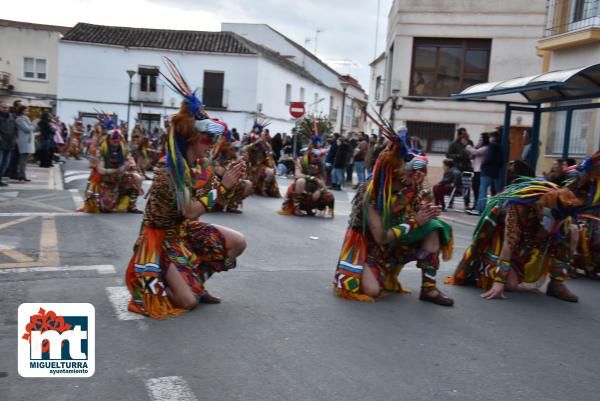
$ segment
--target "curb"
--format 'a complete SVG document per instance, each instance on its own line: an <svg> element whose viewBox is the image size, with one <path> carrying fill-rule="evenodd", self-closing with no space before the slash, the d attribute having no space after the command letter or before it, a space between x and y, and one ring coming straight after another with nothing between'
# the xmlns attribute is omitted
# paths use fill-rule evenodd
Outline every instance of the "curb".
<svg viewBox="0 0 600 401"><path fill-rule="evenodd" d="M49 190L60 190L60 191L64 190L64 186L61 165L58 164L51 167L49 173L49 179L48 184Z"/></svg>

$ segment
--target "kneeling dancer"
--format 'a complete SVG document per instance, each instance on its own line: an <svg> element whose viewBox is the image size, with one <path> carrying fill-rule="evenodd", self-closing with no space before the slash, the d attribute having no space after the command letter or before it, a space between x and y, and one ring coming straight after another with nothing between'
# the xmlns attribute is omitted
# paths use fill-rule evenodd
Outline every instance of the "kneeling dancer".
<svg viewBox="0 0 600 401"><path fill-rule="evenodd" d="M353 206L334 280L334 292L342 298L363 301L372 301L384 291L404 292L397 278L404 264L414 260L422 271L421 300L447 306L453 305L453 300L437 289L435 277L439 266L440 250L445 261L451 258L453 245L452 230L448 224L436 218L440 213L440 208L425 200L423 185L426 174L427 158L410 151L405 142L405 135L395 135L389 124L382 122L380 127L390 142L377 159L371 179L359 187L353 202Z"/></svg>
<svg viewBox="0 0 600 401"><path fill-rule="evenodd" d="M278 213L284 215L294 215L298 216L313 215L318 211L324 216L334 217L334 206L335 200L334 196L327 188L325 184L325 170L323 160L324 153L319 149L315 147L320 141L318 134L314 135L309 130L309 144L305 155L297 158L295 166L295 179L288 189L281 209Z"/></svg>
<svg viewBox="0 0 600 401"><path fill-rule="evenodd" d="M571 268L572 247L570 222L583 202L575 197L574 193L566 188L560 188L552 182L540 179L525 179L521 178L490 200L474 232L472 243L467 249L451 280L454 284L461 285L474 284L486 291L480 295L485 299L505 298L504 290L517 290L520 283L538 283L547 275L551 276L547 289L547 295L569 302L577 302L578 298L564 284Z"/></svg>
<svg viewBox="0 0 600 401"><path fill-rule="evenodd" d="M244 171L244 163L238 163L226 171L221 179L214 175L207 159L208 153L219 135L226 129L222 123L206 118L201 102L189 88L170 60L165 60L177 84L171 85L186 98L178 114L173 117L166 153L166 167L155 169L155 175L144 215L141 231L126 273L126 282L132 296L128 310L157 319L162 319L179 314L193 308L199 303L217 303L221 300L209 294L205 287L206 281L216 272L226 271L235 267L237 257L244 251L246 244L242 234L228 228L198 221L198 217L212 208L218 202L226 202Z"/></svg>

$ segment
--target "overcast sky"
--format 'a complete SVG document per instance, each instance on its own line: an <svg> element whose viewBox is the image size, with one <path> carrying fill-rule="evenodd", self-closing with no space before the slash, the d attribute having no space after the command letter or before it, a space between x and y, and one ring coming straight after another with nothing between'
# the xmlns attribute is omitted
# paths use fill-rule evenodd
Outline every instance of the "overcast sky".
<svg viewBox="0 0 600 401"><path fill-rule="evenodd" d="M377 0L230 0L53 0L29 0L22 4L12 1L4 5L0 18L47 24L71 26L79 22L118 26L219 31L221 22L265 23L284 34L301 45L305 45L306 37L312 40L305 47L314 52L316 31L321 30L317 42L317 55L341 74L348 73L356 77L365 89L369 91L369 63L374 59L377 12ZM379 27L377 54L384 50L387 25L387 16L393 0L380 0Z"/></svg>

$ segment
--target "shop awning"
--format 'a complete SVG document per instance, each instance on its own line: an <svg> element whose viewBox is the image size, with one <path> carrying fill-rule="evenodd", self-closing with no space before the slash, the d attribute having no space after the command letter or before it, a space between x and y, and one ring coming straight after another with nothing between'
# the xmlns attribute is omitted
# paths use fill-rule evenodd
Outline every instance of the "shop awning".
<svg viewBox="0 0 600 401"><path fill-rule="evenodd" d="M461 93L452 95L455 100L474 100L491 96L519 93L525 97L529 103L534 104L600 97L600 64L588 66L574 69L555 71L533 76L514 78L509 80L483 83L474 85L465 89Z"/></svg>

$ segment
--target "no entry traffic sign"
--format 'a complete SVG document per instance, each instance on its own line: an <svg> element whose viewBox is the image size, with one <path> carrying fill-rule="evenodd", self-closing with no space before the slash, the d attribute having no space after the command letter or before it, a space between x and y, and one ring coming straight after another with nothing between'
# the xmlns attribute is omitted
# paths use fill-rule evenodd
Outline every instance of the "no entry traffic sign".
<svg viewBox="0 0 600 401"><path fill-rule="evenodd" d="M305 112L304 102L291 102L290 105L289 109L291 116L295 118L299 118L303 116Z"/></svg>

